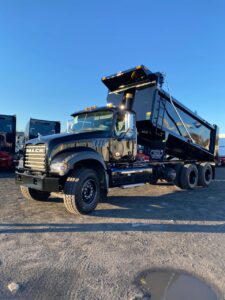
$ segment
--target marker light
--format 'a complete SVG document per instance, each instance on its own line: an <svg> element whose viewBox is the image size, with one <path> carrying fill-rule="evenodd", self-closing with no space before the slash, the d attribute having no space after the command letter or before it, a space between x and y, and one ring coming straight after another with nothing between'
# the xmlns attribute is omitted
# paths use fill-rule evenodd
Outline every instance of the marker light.
<svg viewBox="0 0 225 300"><path fill-rule="evenodd" d="M112 108L113 107L113 103L108 103L107 106L108 108Z"/></svg>
<svg viewBox="0 0 225 300"><path fill-rule="evenodd" d="M88 107L83 110L87 111L90 111L97 108L97 106L90 106L92 107Z"/></svg>

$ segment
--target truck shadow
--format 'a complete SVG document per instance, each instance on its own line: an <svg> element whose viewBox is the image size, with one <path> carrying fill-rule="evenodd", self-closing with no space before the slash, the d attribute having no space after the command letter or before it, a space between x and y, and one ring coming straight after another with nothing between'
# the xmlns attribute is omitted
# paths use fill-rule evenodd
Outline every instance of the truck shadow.
<svg viewBox="0 0 225 300"><path fill-rule="evenodd" d="M225 233L225 224L217 225L210 225L188 224L182 224L150 223L132 223L127 223L76 223L66 223L68 224L60 223L30 223L0 224L0 234L12 234L35 233L76 233L107 232L163 232L174 232L197 233Z"/></svg>
<svg viewBox="0 0 225 300"><path fill-rule="evenodd" d="M218 184L214 184L211 189L197 189L191 192L183 191L176 191L172 193L159 196L109 196L105 203L100 204L96 211L85 217L72 215L65 210L61 199L55 198L50 198L48 204L52 206L52 210L47 209L48 213L46 216L46 207L47 203L34 203L33 210L41 209L36 222L34 214L33 223L26 223L26 219L21 223L6 223L0 224L0 234L41 233L49 233L104 232L135 232L139 231L152 232L157 232L218 233L225 233L225 200L223 196L223 191L219 189ZM31 207L29 206L30 217L32 217ZM40 218L45 221L40 223ZM200 223L198 222L212 222L210 223ZM67 219L67 223L63 222Z"/></svg>
<svg viewBox="0 0 225 300"><path fill-rule="evenodd" d="M98 209L91 214L97 217L102 218L129 219L159 220L189 221L225 221L225 200L221 194L221 197L215 196L212 193L208 195L206 191L194 191L190 193L185 191L181 191L161 196L121 196L117 197L113 196L107 198L104 206L100 205Z"/></svg>
<svg viewBox="0 0 225 300"><path fill-rule="evenodd" d="M201 188L191 191L175 191L171 193L158 196L116 196L112 195L107 197L103 203L99 203L97 209L87 216L91 220L92 218L101 220L101 218L126 220L129 219L135 219L148 221L152 220L183 221L225 221L225 200L223 195L223 191L221 191L221 196L216 187L214 183L214 188ZM46 202L63 203L63 199L52 197L45 201ZM76 216L71 215L73 220L76 220Z"/></svg>

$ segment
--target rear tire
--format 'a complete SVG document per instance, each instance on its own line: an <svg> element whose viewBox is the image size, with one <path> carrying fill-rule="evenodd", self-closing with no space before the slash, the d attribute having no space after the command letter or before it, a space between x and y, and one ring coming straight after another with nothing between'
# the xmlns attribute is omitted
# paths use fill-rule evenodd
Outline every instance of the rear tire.
<svg viewBox="0 0 225 300"><path fill-rule="evenodd" d="M159 179L158 178L154 178L154 176L150 181L149 183L152 185L157 185Z"/></svg>
<svg viewBox="0 0 225 300"><path fill-rule="evenodd" d="M182 164L176 164L174 168L176 172L176 177L174 181L174 184L179 187L181 187L181 173L183 166Z"/></svg>
<svg viewBox="0 0 225 300"><path fill-rule="evenodd" d="M213 173L212 166L208 163L203 163L198 166L199 179L198 177L198 184L199 186L208 187L211 182L213 177Z"/></svg>
<svg viewBox="0 0 225 300"><path fill-rule="evenodd" d="M21 192L24 197L25 198L29 200L41 201L45 201L49 199L50 193L48 192L41 191L26 187L27 186L20 186Z"/></svg>
<svg viewBox="0 0 225 300"><path fill-rule="evenodd" d="M186 189L188 190L193 189L197 186L198 182L198 170L196 166L197 165L191 164L187 164L182 167L180 178L180 186L182 189Z"/></svg>
<svg viewBox="0 0 225 300"><path fill-rule="evenodd" d="M64 202L66 209L70 212L74 214L87 214L93 211L96 207L101 197L100 184L98 174L94 170L82 168L83 169L78 169L71 172L70 176L67 178L64 189Z"/></svg>

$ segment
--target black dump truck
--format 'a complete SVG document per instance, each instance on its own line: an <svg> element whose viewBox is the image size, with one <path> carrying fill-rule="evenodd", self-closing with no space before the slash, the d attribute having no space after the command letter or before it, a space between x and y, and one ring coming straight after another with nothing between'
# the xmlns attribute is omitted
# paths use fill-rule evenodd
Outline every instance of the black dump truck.
<svg viewBox="0 0 225 300"><path fill-rule="evenodd" d="M21 187L22 194L28 199L39 200L46 200L52 192L62 193L67 210L72 213L86 214L94 210L99 202L106 197L109 188L132 186L142 183L156 184L158 179L172 182L183 189L192 189L198 186L208 186L215 175L215 162L218 145L218 127L208 123L172 97L162 89L164 79L162 73L153 73L142 65L135 68L107 77L103 77L102 81L108 89L107 106L98 108L94 106L73 114L73 121L72 132L63 134L40 137L26 142L24 158L20 163L16 176L16 181Z"/></svg>
<svg viewBox="0 0 225 300"><path fill-rule="evenodd" d="M0 115L0 169L3 168L9 168L13 167L14 161L15 150L16 134L16 116L14 115Z"/></svg>
<svg viewBox="0 0 225 300"><path fill-rule="evenodd" d="M55 134L60 133L61 127L61 125L59 121L52 121L35 119L31 118L28 123L25 130L24 135L26 141L36 138L40 135L43 136Z"/></svg>

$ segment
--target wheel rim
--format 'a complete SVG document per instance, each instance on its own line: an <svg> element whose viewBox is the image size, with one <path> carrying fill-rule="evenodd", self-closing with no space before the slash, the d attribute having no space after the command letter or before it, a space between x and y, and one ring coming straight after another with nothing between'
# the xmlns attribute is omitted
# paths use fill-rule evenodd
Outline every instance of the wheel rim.
<svg viewBox="0 0 225 300"><path fill-rule="evenodd" d="M206 182L210 182L211 178L211 170L208 168L205 173L205 178Z"/></svg>
<svg viewBox="0 0 225 300"><path fill-rule="evenodd" d="M191 185L195 185L197 182L197 174L194 170L190 172L189 180Z"/></svg>
<svg viewBox="0 0 225 300"><path fill-rule="evenodd" d="M95 181L91 179L89 179L84 182L82 190L82 200L87 204L88 204L92 203L95 199L97 195L97 187Z"/></svg>

